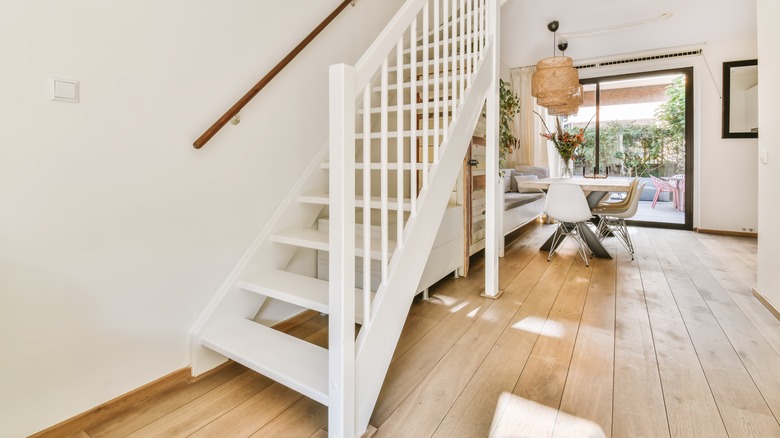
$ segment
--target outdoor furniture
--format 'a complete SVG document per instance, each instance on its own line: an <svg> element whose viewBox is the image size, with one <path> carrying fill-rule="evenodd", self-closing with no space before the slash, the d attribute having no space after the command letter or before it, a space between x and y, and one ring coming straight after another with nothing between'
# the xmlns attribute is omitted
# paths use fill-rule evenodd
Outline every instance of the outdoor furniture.
<svg viewBox="0 0 780 438"><path fill-rule="evenodd" d="M675 188L676 192L676 206L680 211L685 212L685 174L679 174L671 177L670 180L673 184Z"/></svg>
<svg viewBox="0 0 780 438"><path fill-rule="evenodd" d="M650 175L652 181L656 189L652 205L653 210L654 209L658 200L659 196L662 192L671 192L673 197L674 207L677 208L678 204L677 193L676 189L672 183L668 181L655 176Z"/></svg>
<svg viewBox="0 0 780 438"><path fill-rule="evenodd" d="M585 262L586 266L589 266L590 249L584 238L585 230L589 228L586 223L592 216L591 211L583 191L576 184L562 183L550 184L548 191L544 209L544 213L560 222L553 236L553 242L548 257L548 262L552 259L559 246L567 237L571 237L578 245L578 252Z"/></svg>

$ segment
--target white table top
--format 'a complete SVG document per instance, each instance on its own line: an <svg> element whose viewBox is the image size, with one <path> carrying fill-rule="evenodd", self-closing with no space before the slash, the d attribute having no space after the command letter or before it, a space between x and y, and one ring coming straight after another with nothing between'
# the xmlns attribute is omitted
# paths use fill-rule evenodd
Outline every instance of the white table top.
<svg viewBox="0 0 780 438"><path fill-rule="evenodd" d="M614 177L598 179L577 177L572 178L547 178L535 180L523 181L519 183L519 187L527 188L548 189L550 184L555 183L566 183L579 185L583 191L614 192L627 192L630 186L631 178L624 178Z"/></svg>

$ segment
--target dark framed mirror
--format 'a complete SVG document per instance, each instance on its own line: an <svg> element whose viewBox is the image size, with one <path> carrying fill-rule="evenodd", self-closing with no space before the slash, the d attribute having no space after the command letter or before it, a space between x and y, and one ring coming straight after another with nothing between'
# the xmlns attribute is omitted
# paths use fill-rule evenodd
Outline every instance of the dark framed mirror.
<svg viewBox="0 0 780 438"><path fill-rule="evenodd" d="M758 64L757 59L723 62L723 119L722 138L758 138Z"/></svg>

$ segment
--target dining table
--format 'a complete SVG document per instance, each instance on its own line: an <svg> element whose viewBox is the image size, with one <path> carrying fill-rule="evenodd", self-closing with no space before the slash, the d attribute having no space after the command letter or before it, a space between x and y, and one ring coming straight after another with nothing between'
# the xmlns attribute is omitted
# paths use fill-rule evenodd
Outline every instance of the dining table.
<svg viewBox="0 0 780 438"><path fill-rule="evenodd" d="M578 184L585 194L589 206L591 210L608 194L612 192L625 193L629 191L631 178L610 177L606 178L594 178L575 177L571 178L546 178L534 180L518 181L518 188L529 189L539 189L546 192L550 185L554 183L561 183ZM594 255L599 258L606 258L611 259L612 257L592 230L588 227L582 227L583 231L583 237ZM553 245L556 230L539 249L541 250L548 251L556 249L551 245ZM562 239L559 239L556 245L560 244Z"/></svg>

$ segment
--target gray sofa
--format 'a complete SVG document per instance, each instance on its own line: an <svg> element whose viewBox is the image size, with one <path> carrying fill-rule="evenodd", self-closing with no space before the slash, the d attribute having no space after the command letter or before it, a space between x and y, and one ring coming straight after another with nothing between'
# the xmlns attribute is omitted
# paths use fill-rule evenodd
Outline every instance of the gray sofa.
<svg viewBox="0 0 780 438"><path fill-rule="evenodd" d="M519 175L529 178L547 178L549 174L547 168L528 166L518 166L513 169L502 169L504 180L504 191L503 202L504 206L503 223L503 234L506 235L540 216L543 212L545 200L545 194L540 190L519 189L515 177Z"/></svg>

